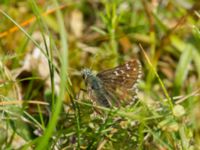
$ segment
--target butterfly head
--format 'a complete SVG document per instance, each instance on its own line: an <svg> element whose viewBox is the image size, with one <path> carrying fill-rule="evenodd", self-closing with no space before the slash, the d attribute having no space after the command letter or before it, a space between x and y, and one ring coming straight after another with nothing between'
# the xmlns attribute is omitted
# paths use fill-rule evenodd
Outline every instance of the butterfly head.
<svg viewBox="0 0 200 150"><path fill-rule="evenodd" d="M92 76L92 71L91 70L86 68L85 70L84 68L81 72L81 74L84 80L85 80L89 77Z"/></svg>

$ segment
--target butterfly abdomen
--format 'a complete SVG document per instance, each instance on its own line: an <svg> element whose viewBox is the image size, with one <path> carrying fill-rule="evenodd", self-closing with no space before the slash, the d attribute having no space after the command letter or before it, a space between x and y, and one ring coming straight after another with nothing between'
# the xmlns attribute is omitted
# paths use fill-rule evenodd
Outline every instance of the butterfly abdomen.
<svg viewBox="0 0 200 150"><path fill-rule="evenodd" d="M102 106L106 107L110 107L109 101L107 96L106 91L105 91L101 82L98 78L99 77L94 76L90 76L89 78L88 76L87 82L87 86L89 93L90 96L94 103L97 103Z"/></svg>
<svg viewBox="0 0 200 150"><path fill-rule="evenodd" d="M106 95L102 90L101 88L99 91L94 91L96 99L97 102L102 106L106 107L110 107L110 104L108 98L107 99Z"/></svg>

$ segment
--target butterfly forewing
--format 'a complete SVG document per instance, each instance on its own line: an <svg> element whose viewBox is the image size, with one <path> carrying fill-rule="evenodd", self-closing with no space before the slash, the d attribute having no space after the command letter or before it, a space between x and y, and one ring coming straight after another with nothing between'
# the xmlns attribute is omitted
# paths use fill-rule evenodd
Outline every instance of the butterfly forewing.
<svg viewBox="0 0 200 150"><path fill-rule="evenodd" d="M109 69L101 72L97 74L97 77L101 80L103 84L105 89L110 93L116 97L114 102L110 102L112 103L115 103L117 105L121 105L123 102L126 106L131 100L133 101L135 100L137 92L137 83L138 81L141 77L141 67L140 62L136 59L134 59L130 61L123 65L121 65L112 69ZM116 101L117 98L120 101ZM113 101L113 99L109 100L112 101Z"/></svg>

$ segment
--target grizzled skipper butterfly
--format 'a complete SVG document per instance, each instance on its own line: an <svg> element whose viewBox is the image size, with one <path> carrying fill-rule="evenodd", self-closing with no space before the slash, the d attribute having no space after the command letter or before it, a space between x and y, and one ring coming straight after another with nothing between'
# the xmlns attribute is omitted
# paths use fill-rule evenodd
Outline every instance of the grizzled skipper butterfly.
<svg viewBox="0 0 200 150"><path fill-rule="evenodd" d="M109 107L116 106L116 107L125 106L130 104L134 102L137 98L137 90L138 92L137 86L138 80L141 78L142 74L141 66L140 62L136 59L132 59L132 60L128 62L123 65L120 65L114 68L110 69L100 72L96 75L94 75L90 69L86 69L82 70L82 76L85 81L89 95L93 102L105 107Z"/></svg>

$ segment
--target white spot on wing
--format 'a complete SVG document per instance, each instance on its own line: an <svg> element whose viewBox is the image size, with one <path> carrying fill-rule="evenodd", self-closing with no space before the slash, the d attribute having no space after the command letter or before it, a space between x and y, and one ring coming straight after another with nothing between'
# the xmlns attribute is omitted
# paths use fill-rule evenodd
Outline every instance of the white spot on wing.
<svg viewBox="0 0 200 150"><path fill-rule="evenodd" d="M140 74L142 74L142 71L140 70L137 72Z"/></svg>
<svg viewBox="0 0 200 150"><path fill-rule="evenodd" d="M127 62L126 67L127 68L125 69L130 70L130 66Z"/></svg>
<svg viewBox="0 0 200 150"><path fill-rule="evenodd" d="M136 82L133 86L133 89L136 89L138 85Z"/></svg>
<svg viewBox="0 0 200 150"><path fill-rule="evenodd" d="M116 71L114 71L115 75L118 76L119 76L119 73Z"/></svg>
<svg viewBox="0 0 200 150"><path fill-rule="evenodd" d="M122 70L119 71L123 74L126 73Z"/></svg>
<svg viewBox="0 0 200 150"><path fill-rule="evenodd" d="M139 80L142 76L142 74L139 74L138 76Z"/></svg>
<svg viewBox="0 0 200 150"><path fill-rule="evenodd" d="M132 99L134 102L137 98L137 97L136 94Z"/></svg>

